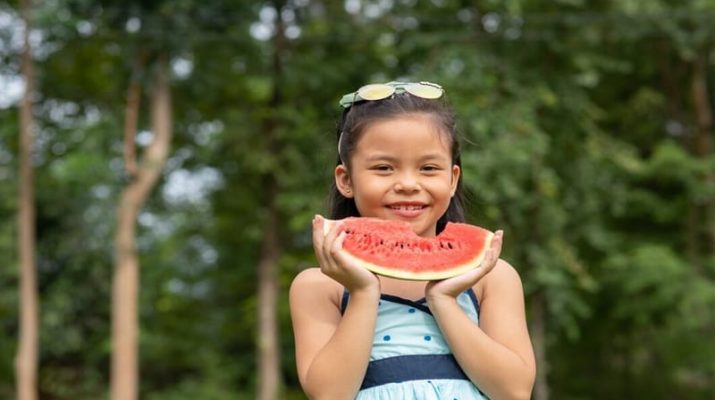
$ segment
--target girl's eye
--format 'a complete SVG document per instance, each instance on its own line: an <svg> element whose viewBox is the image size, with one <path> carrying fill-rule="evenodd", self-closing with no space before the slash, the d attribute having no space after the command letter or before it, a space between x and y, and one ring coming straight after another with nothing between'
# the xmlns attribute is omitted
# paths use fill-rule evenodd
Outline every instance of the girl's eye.
<svg viewBox="0 0 715 400"><path fill-rule="evenodd" d="M440 170L441 169L437 166L435 165L427 165L422 167L423 170L431 172Z"/></svg>
<svg viewBox="0 0 715 400"><path fill-rule="evenodd" d="M372 168L373 169L379 171L389 171L392 169L390 165L377 165Z"/></svg>

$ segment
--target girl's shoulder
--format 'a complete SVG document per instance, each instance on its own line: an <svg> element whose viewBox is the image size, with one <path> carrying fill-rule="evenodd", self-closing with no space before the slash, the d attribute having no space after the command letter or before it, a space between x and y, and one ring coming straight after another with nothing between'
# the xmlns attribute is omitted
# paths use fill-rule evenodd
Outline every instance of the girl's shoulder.
<svg viewBox="0 0 715 400"><path fill-rule="evenodd" d="M308 268L301 271L294 277L291 286L298 285L305 285L322 287L325 286L332 286L341 287L341 285L334 280L323 273L318 267L311 267L313 268Z"/></svg>
<svg viewBox="0 0 715 400"><path fill-rule="evenodd" d="M490 292L496 292L506 290L513 290L522 293L523 291L520 275L516 269L509 263L503 259L499 259L493 269L480 280L477 283L473 288L477 296L481 300Z"/></svg>
<svg viewBox="0 0 715 400"><path fill-rule="evenodd" d="M343 288L339 283L322 273L321 268L308 268L298 273L293 280L290 287L290 296L291 302L308 297L318 300L323 299L328 299L332 302L339 308L342 296Z"/></svg>

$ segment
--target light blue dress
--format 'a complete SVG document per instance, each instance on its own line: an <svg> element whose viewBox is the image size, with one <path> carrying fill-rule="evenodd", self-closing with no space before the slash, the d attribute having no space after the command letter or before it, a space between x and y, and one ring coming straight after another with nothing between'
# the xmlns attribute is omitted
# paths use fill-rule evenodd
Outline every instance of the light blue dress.
<svg viewBox="0 0 715 400"><path fill-rule="evenodd" d="M441 332L424 299L414 301L394 296L383 294L379 303L376 326L368 369L356 400L470 400L487 398L466 376L454 358ZM473 290L469 289L458 296L458 303L473 322L478 324L479 312L479 304ZM345 290L340 308L344 311L349 300L349 294Z"/></svg>

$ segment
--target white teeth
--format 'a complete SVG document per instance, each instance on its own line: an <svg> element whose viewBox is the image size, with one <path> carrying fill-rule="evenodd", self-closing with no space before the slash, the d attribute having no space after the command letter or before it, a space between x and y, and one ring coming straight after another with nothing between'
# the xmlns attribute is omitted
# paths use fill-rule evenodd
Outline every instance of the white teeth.
<svg viewBox="0 0 715 400"><path fill-rule="evenodd" d="M396 206L390 207L396 210L419 210L423 208L422 206L417 206Z"/></svg>

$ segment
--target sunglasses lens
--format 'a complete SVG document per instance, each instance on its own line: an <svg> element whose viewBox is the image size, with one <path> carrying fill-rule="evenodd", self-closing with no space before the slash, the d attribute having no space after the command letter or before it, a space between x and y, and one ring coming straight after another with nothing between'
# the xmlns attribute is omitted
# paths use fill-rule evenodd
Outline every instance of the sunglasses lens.
<svg viewBox="0 0 715 400"><path fill-rule="evenodd" d="M382 84L371 84L361 87L357 92L361 99L371 101L384 99L390 96L395 92L395 88L391 86Z"/></svg>
<svg viewBox="0 0 715 400"><path fill-rule="evenodd" d="M353 105L356 101L375 101L388 98L395 93L407 92L414 96L425 99L432 100L441 98L444 94L444 89L439 85L428 82L411 83L397 82L391 82L386 84L369 84L362 87L355 92L344 95L339 102L342 107L347 109Z"/></svg>
<svg viewBox="0 0 715 400"><path fill-rule="evenodd" d="M436 99L440 98L443 94L443 89L439 87L423 84L418 83L414 84L410 84L405 86L405 91L415 96L425 99Z"/></svg>

